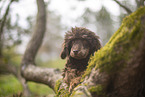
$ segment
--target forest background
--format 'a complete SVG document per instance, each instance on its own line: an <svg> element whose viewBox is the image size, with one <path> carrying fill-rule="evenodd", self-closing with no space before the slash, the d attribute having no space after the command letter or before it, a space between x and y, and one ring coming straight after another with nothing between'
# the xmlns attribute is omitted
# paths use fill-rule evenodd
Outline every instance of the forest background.
<svg viewBox="0 0 145 97"><path fill-rule="evenodd" d="M121 5L114 0L45 0L47 11L47 20L46 33L41 47L36 58L36 63L42 67L57 68L61 69L64 67L65 61L60 59L59 56L61 49L65 32L76 26L81 27L85 27L96 33L96 34L100 36L100 39L103 46L105 45L113 34L119 27L123 18L129 14ZM1 47L4 59L8 63L10 63L19 68L20 63L27 44L31 37L36 19L37 12L36 1L34 0L24 0L26 1L18 0L0 0L0 18L1 26L4 19L4 16L7 15L3 29L2 28L3 32L1 40L3 41ZM21 85L18 79L10 72L3 70L0 70L0 96L10 96L14 94L21 93L23 90ZM33 96L42 96L46 95L53 96L54 94L52 90L47 86L40 84L32 82L28 82L29 88ZM120 0L119 2L123 5L130 8L133 13L138 7L137 0ZM9 10L7 14L6 13L9 5ZM5 68L0 68L1 69Z"/></svg>

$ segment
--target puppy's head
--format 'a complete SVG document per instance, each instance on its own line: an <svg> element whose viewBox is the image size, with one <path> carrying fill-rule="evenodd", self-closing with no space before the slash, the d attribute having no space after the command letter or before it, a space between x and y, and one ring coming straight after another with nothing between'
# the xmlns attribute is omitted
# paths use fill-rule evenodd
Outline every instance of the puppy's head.
<svg viewBox="0 0 145 97"><path fill-rule="evenodd" d="M64 59L69 56L70 56L76 59L83 59L92 54L96 51L101 48L101 43L100 45L99 37L95 35L95 33L85 28L77 27L73 28L72 27L72 31L68 31L65 36L65 39L62 52L61 53L61 58Z"/></svg>
<svg viewBox="0 0 145 97"><path fill-rule="evenodd" d="M89 54L90 50L90 46L87 40L77 39L75 41L74 39L71 43L70 54L70 56L76 59L82 59L86 58Z"/></svg>

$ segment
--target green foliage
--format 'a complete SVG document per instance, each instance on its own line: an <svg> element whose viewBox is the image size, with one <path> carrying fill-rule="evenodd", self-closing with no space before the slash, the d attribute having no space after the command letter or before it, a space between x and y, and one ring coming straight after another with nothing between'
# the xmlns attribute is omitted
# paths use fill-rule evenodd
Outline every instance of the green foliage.
<svg viewBox="0 0 145 97"><path fill-rule="evenodd" d="M20 66L21 59L22 55L18 54L15 52L15 48L14 47L9 49L4 49L3 52L3 57L6 64L10 63L18 67L19 66Z"/></svg>
<svg viewBox="0 0 145 97"><path fill-rule="evenodd" d="M46 85L33 82L28 82L28 84L29 88L32 93L32 94L34 97L37 96L41 96L50 95L48 94L54 95L54 93L52 89L51 89Z"/></svg>
<svg viewBox="0 0 145 97"><path fill-rule="evenodd" d="M1 74L0 79L0 97L3 97L12 95L19 92L22 92L22 87L18 80L13 76L12 75L2 76Z"/></svg>
<svg viewBox="0 0 145 97"><path fill-rule="evenodd" d="M21 84L19 82L14 76L10 75L4 75L2 76L1 74L0 79L0 97L10 96L10 97L14 94L16 94L22 92L23 92L23 90ZM54 93L48 86L41 84L30 82L28 82L28 87L29 85L30 90L32 93L32 97L40 96L51 95L49 94L54 95Z"/></svg>
<svg viewBox="0 0 145 97"><path fill-rule="evenodd" d="M40 66L44 67L53 68L63 69L65 65L66 61L67 60L57 59L51 60L44 62L40 61L42 60L37 59L36 62L39 66L40 63Z"/></svg>

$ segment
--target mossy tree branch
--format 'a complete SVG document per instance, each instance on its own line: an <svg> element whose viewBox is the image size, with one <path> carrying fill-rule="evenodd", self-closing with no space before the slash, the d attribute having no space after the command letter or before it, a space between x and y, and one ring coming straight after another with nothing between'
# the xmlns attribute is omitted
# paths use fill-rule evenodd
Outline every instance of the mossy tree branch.
<svg viewBox="0 0 145 97"><path fill-rule="evenodd" d="M101 49L94 54L96 55L92 57L88 67L85 73L82 78L82 83L75 88L74 89L72 93L68 93L67 87L65 86L61 80L58 81L56 87L56 92L58 96L60 96L64 95L64 91L65 92L67 96L82 95L80 96L86 97L90 96L95 97L141 97L145 96L145 75L144 77L145 72L144 67L145 69L145 45L144 47L145 41L145 7L140 7L137 11L126 17L123 21L121 26L118 30L112 37L108 43Z"/></svg>

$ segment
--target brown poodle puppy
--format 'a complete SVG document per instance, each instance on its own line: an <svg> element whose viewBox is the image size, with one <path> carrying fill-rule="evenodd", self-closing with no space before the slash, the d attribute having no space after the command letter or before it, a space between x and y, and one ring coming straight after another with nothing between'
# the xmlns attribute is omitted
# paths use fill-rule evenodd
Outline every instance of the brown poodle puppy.
<svg viewBox="0 0 145 97"><path fill-rule="evenodd" d="M80 83L81 76L83 75L86 68L87 67L90 56L94 54L94 52L101 48L101 43L100 45L99 37L95 35L95 33L85 28L79 27L74 27L76 28L72 28L71 31L69 31L66 33L63 45L63 49L61 53L61 58L63 59L67 58L67 62L65 66L65 68L63 72L63 78L64 82L68 84L69 88L70 93L71 91L76 85Z"/></svg>

